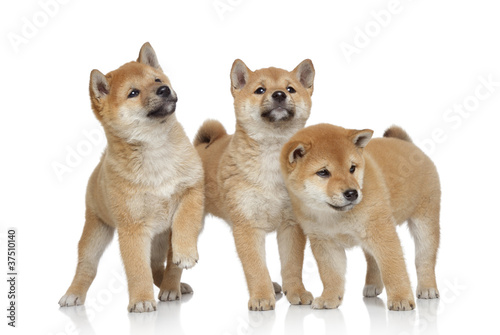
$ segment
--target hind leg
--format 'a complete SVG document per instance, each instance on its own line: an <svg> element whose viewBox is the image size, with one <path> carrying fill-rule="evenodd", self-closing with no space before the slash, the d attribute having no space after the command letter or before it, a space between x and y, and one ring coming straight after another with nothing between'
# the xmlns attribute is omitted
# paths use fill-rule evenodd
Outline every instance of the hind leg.
<svg viewBox="0 0 500 335"><path fill-rule="evenodd" d="M59 303L61 307L80 305L84 304L87 292L96 275L98 264L101 257L105 249L112 240L114 229L104 223L95 215L91 211L87 209L86 214L86 219L82 235L78 245L78 263L75 275L73 280L65 295L60 299Z"/></svg>
<svg viewBox="0 0 500 335"><path fill-rule="evenodd" d="M431 299L440 297L436 282L435 273L436 258L440 240L439 215L439 207L434 210L427 209L426 214L412 217L408 222L409 228L415 242L415 262L418 280L418 284L416 293L418 298L425 299Z"/></svg>
<svg viewBox="0 0 500 335"><path fill-rule="evenodd" d="M159 288L162 282L165 269L165 262L167 255L169 244L169 232L165 231L156 235L153 239L151 247L151 267L153 276L154 284Z"/></svg>

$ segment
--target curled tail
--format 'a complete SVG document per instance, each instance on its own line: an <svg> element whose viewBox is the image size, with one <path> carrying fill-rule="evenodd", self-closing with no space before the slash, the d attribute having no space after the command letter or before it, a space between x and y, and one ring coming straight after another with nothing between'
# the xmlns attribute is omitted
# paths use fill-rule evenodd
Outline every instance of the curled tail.
<svg viewBox="0 0 500 335"><path fill-rule="evenodd" d="M216 140L228 134L222 124L218 121L214 120L206 120L202 125L198 131L196 135L193 143L195 147L200 146L198 145L205 144L207 148L210 145Z"/></svg>
<svg viewBox="0 0 500 335"><path fill-rule="evenodd" d="M412 142L412 140L406 131L401 128L401 127L393 125L385 131L383 137L393 138L397 138L408 142Z"/></svg>

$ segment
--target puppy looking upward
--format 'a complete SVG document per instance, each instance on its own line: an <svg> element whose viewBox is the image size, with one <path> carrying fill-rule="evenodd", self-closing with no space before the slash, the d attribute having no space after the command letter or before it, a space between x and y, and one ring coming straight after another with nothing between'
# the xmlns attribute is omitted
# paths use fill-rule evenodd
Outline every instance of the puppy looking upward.
<svg viewBox="0 0 500 335"><path fill-rule="evenodd" d="M73 282L59 302L62 307L83 304L88 290L96 274L99 260L112 238L115 228L118 234L119 244L128 283L130 312L148 312L156 309L153 288L153 281L160 289L159 300L177 300L182 293L192 292L190 286L180 282L182 269L193 267L198 259L197 241L203 220L204 189L202 163L198 155L175 116L177 96L169 80L160 67L155 52L149 43L144 43L137 61L127 63L106 75L96 70L92 71L90 81L90 94L93 111L103 127L107 138L107 146L87 185L85 224L78 248L78 263Z"/></svg>

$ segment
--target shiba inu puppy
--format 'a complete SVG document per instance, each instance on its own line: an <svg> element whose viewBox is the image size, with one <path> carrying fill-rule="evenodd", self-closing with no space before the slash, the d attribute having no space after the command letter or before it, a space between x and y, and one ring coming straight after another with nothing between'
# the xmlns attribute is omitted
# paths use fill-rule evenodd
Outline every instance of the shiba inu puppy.
<svg viewBox="0 0 500 335"><path fill-rule="evenodd" d="M89 180L86 198L86 218L82 236L78 245L78 264L72 284L58 303L62 306L83 305L89 287L95 277L99 260L116 229L128 283L130 312L149 312L156 309L153 287L153 281L160 289L159 300L178 300L182 293L192 292L190 286L180 282L182 269L194 266L198 259L197 240L203 223L204 187L203 172L201 160L175 116L177 96L169 80L160 67L155 53L150 44L146 42L142 47L137 61L128 63L105 75L97 70L91 71L90 84L90 96L93 111L105 130L108 144L100 161Z"/></svg>
<svg viewBox="0 0 500 335"><path fill-rule="evenodd" d="M265 252L265 234L276 230L282 268L283 290L292 304L311 304L313 295L306 291L302 283L302 271L303 255L306 239L300 228L295 222L287 192L280 172L279 157L282 146L295 132L304 127L310 113L314 74L313 63L309 60L304 60L291 72L273 67L252 71L239 59L233 63L230 77L236 117L236 129L234 135L228 135L219 121L207 120L199 130L194 143L202 159L205 171L206 193L205 203L207 212L223 219L231 225L238 254L242 263L250 295L248 306L250 310L270 310L275 308L275 291L280 292L282 287L272 282L266 265ZM293 241L298 247L292 251L289 241Z"/></svg>
<svg viewBox="0 0 500 335"><path fill-rule="evenodd" d="M390 127L382 138L371 140L373 130L350 130L326 124L320 124L303 129L293 136L283 148L281 155L281 167L297 219L310 241L324 287L322 295L314 300L312 308L337 308L343 299L346 258L344 249L356 245L362 245L368 263L364 296L371 297L378 296L386 285L389 310L412 310L415 304L400 242L395 226L406 221L415 241L418 282L417 298L439 298L435 275L435 266L440 234L439 222L440 204L440 185L436 168L430 159L412 143L406 132L398 127Z"/></svg>

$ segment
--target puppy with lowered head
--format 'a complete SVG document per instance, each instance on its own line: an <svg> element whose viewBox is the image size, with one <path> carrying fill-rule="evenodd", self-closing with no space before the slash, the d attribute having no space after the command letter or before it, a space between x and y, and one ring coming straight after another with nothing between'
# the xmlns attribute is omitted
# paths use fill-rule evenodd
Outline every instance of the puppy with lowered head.
<svg viewBox="0 0 500 335"><path fill-rule="evenodd" d="M312 250L317 262L324 289L322 295L313 301L312 308L337 308L343 299L346 264L345 248L361 245L368 263L364 296L371 297L379 295L386 286L389 310L412 310L415 304L400 242L395 227L406 221L415 241L416 257L415 261L418 278L417 297L427 299L439 297L435 276L435 266L440 234L439 222L440 204L440 183L434 164L411 140L405 131L395 126L388 129L382 138L371 140L373 130L350 130L326 124L320 124L303 129L293 136L283 148L281 155L281 168L292 202L294 211L303 230L310 240Z"/></svg>
<svg viewBox="0 0 500 335"><path fill-rule="evenodd" d="M295 132L304 127L310 113L314 74L314 69L311 60L304 60L291 72L273 67L252 71L240 60L235 60L231 72L231 90L234 100L236 119L236 129L234 135L228 135L220 123L212 120L206 121L199 130L194 143L202 159L205 172L206 194L206 212L222 218L231 225L238 254L242 263L250 295L248 306L250 310L269 310L275 308L275 291L280 292L282 287L272 282L266 265L265 252L265 234L277 230L278 244L282 268L283 290L292 304L311 304L313 295L306 291L302 283L302 270L303 256L306 240L299 226L295 224L290 202L280 171L279 156L282 147ZM289 241L293 241L297 249L291 250Z"/></svg>
<svg viewBox="0 0 500 335"><path fill-rule="evenodd" d="M128 63L105 75L97 70L91 71L90 84L90 95L93 112L104 128L108 144L99 163L90 178L87 189L85 223L82 236L78 245L78 264L72 284L58 303L63 307L83 304L88 290L96 274L98 262L117 229L119 244L128 283L130 312L148 312L156 310L153 283L160 287L159 300L178 300L182 293L192 292L190 286L180 282L182 269L194 266L198 259L197 242L203 219L204 186L202 164L198 155L175 116L177 97L169 80L160 67L155 53L148 42L142 47L137 61Z"/></svg>

